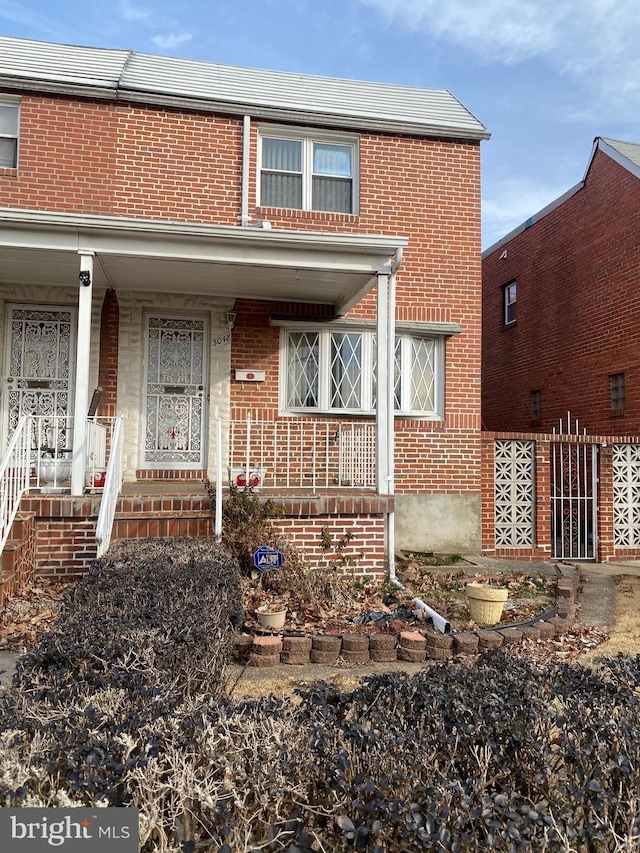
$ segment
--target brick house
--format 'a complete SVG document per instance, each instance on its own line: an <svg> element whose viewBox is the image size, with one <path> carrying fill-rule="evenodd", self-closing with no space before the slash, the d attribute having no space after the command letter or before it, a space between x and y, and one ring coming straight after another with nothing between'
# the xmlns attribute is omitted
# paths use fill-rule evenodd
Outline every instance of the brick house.
<svg viewBox="0 0 640 853"><path fill-rule="evenodd" d="M640 315L640 249L638 221L640 208L640 145L597 137L582 181L483 253L483 313L482 412L484 425L488 430L551 431L569 412L589 434L640 434L640 353L633 330Z"/></svg>
<svg viewBox="0 0 640 853"><path fill-rule="evenodd" d="M249 483L281 500L287 513L280 523L306 548L311 560L324 558L320 538L353 536L347 552L359 556L358 572L381 572L395 548L476 551L480 542L480 141L489 137L484 127L449 92L247 69L137 53L0 38L0 333L3 339L2 441L6 448L24 415L29 415L29 479L18 519L29 526L38 569L52 574L85 567L96 552L96 524L110 494L115 518L107 536L199 534L209 529L202 479ZM116 446L120 455L122 491L101 488Z"/></svg>
<svg viewBox="0 0 640 853"><path fill-rule="evenodd" d="M483 437L483 551L498 556L537 559L637 560L640 551L640 356L634 331L640 316L640 145L598 137L595 141L583 180L482 253L483 296L482 397Z"/></svg>

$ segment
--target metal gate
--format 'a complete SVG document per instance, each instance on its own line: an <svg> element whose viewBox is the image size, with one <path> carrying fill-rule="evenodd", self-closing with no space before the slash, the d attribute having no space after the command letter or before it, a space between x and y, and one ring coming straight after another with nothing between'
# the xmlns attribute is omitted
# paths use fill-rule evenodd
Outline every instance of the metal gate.
<svg viewBox="0 0 640 853"><path fill-rule="evenodd" d="M560 433L567 438L551 444L551 521L553 558L561 559L595 560L597 556L597 522L598 444L571 440L571 436L579 436L577 419L572 432L570 413L567 413L567 424L560 423Z"/></svg>

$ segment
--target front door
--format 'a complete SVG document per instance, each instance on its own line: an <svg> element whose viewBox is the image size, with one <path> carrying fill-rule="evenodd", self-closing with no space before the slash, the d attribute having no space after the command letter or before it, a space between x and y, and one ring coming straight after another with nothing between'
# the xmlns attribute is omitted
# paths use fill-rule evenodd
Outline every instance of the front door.
<svg viewBox="0 0 640 853"><path fill-rule="evenodd" d="M145 317L145 382L143 390L143 428L142 467L147 469L204 470L206 466L206 404L208 336L208 321L205 315L190 315L168 316L150 314Z"/></svg>
<svg viewBox="0 0 640 853"><path fill-rule="evenodd" d="M70 450L72 443L71 420L73 409L76 319L76 309L68 307L7 304L6 354L5 359L6 370L5 379L7 419L4 426L6 440L10 439L18 424L21 414L34 415L34 446L52 448L57 451Z"/></svg>

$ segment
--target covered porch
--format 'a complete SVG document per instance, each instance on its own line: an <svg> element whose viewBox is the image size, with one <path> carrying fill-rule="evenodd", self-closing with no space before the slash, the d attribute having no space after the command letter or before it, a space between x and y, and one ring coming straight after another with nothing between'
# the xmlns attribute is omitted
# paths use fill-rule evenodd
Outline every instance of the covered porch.
<svg viewBox="0 0 640 853"><path fill-rule="evenodd" d="M195 514L203 477L222 484L248 485L290 501L307 499L309 511L319 507L354 510L353 495L358 492L365 500L386 499L367 506L385 514L386 550L393 545L389 526L393 489L393 389L387 378L393 376L395 325L395 274L407 240L399 237L274 230L269 227L232 227L7 210L0 212L0 281L6 306L25 291L34 300L46 292L46 300L71 308L70 367L65 394L57 393L54 412L39 409L42 400L52 400L51 383L34 368L31 375L14 376L11 369L9 318L5 310L5 394L3 398L4 448L9 448L21 416L31 417L23 458L28 470L20 500L15 499L15 486L5 486L5 494L14 493L13 511L32 511L34 499L42 518L75 507L71 517L92 517L108 506L113 531L131 490L143 497L191 502ZM278 399L273 400L274 417L231 417L230 358L236 298L326 306L326 323L341 317L376 288L377 397L374 419L298 417L278 413ZM149 437L150 393L142 373L150 358L134 316L128 328L127 346L123 346L124 312L138 304L162 304L165 316L192 317L194 306L207 317L210 351L219 361L190 393L188 382L159 385L154 399L174 411L176 397L191 395L190 405L203 421L200 452L187 457L179 447L166 448L169 464L156 448L145 462L145 436ZM52 485L44 486L39 461L48 447L55 459L63 456L69 479L57 474ZM105 303L120 300L120 317L105 315ZM9 500L5 499L4 541L9 537ZM16 457L5 469L16 472Z"/></svg>

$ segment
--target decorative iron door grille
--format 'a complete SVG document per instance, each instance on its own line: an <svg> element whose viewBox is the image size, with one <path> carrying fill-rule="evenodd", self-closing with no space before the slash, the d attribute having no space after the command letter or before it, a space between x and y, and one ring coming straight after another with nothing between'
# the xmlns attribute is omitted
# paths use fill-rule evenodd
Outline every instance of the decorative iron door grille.
<svg viewBox="0 0 640 853"><path fill-rule="evenodd" d="M205 318L192 316L168 317L149 315L146 326L146 380L144 393L145 411L145 422L143 456L144 466L151 469L201 469L205 464L205 388L207 384L207 360L208 332Z"/></svg>
<svg viewBox="0 0 640 853"><path fill-rule="evenodd" d="M72 439L70 421L73 406L76 313L74 308L47 306L9 305L7 311L8 324L5 386L7 403L7 441L12 436L22 415L34 415L34 429L39 434L32 436L31 447L48 447L55 453L72 448Z"/></svg>
<svg viewBox="0 0 640 853"><path fill-rule="evenodd" d="M521 547L534 546L535 540L535 442L526 440L496 440L494 444L494 484L495 526L495 543L497 547Z"/></svg>
<svg viewBox="0 0 640 853"><path fill-rule="evenodd" d="M551 479L552 529L552 552L555 559L595 560L597 552L597 472L598 448L595 444L567 442L552 443L551 452L552 475Z"/></svg>
<svg viewBox="0 0 640 853"><path fill-rule="evenodd" d="M640 446L629 444L613 444L613 510L614 546L620 548L636 548L640 546Z"/></svg>

